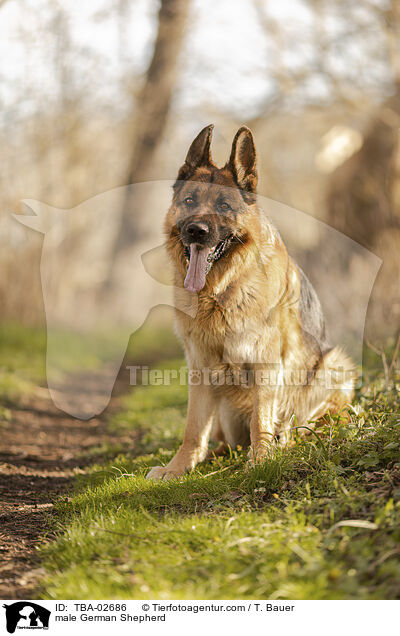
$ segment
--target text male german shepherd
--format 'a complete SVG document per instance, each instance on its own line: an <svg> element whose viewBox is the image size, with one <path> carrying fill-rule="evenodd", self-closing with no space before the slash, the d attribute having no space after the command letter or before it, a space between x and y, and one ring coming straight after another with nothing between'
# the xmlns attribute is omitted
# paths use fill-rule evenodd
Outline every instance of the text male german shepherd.
<svg viewBox="0 0 400 636"><path fill-rule="evenodd" d="M291 429L314 422L328 412L337 413L352 399L355 376L352 361L337 348L328 346L321 307L315 291L303 272L290 257L278 232L261 213L256 202L257 173L255 148L252 133L245 126L239 129L234 139L229 160L223 168L216 167L211 158L210 147L213 126L207 126L193 141L174 187L173 201L166 217L167 248L174 267L176 288L186 287L187 303L198 307L194 319L185 312L176 311L177 331L184 344L189 371L202 381L190 382L186 432L182 445L166 467L153 467L147 477L154 479L167 479L179 476L192 469L207 456L210 433L220 442L219 453L229 446L250 444L249 463L264 461L275 443L286 444Z"/></svg>

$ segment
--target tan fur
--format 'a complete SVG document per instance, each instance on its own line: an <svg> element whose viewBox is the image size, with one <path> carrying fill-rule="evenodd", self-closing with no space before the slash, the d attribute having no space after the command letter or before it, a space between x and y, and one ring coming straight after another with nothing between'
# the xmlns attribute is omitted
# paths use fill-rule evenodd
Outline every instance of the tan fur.
<svg viewBox="0 0 400 636"><path fill-rule="evenodd" d="M166 467L154 467L148 476L155 479L176 477L191 469L207 456L208 442L211 432L221 443L218 451L250 441L249 462L264 460L272 448L277 434L282 445L289 441L291 428L304 426L330 412L338 412L353 399L352 361L336 347L322 357L308 346L302 332L299 312L300 278L296 265L289 256L282 240L276 230L262 219L255 203L246 203L245 214L238 214L232 223L239 240L231 250L212 266L203 289L197 294L188 294L188 303L198 303L195 318L176 310L176 329L184 345L189 370L211 370L208 379L199 386L190 386L187 425L182 445L175 456ZM202 184L202 205L198 214L211 214L215 188L227 186L241 197L230 170L226 167L220 170L209 164L197 168L182 187L193 188L193 182ZM181 239L175 225L181 214L176 193L165 221L168 251L174 267L176 288L182 288L187 266ZM250 372L263 379L273 372L275 381L239 385L235 380L241 372ZM284 385L291 372L306 374L308 379L297 385ZM232 381L214 387L211 380L220 374ZM319 379L324 372L329 372L333 385L329 388ZM345 382L342 376L341 369L346 373ZM339 377L335 378L335 370L339 370Z"/></svg>

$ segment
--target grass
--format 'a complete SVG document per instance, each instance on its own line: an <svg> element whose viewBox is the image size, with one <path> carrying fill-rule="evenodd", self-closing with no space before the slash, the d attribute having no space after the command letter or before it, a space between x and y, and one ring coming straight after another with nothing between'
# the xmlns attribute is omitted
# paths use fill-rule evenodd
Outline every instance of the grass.
<svg viewBox="0 0 400 636"><path fill-rule="evenodd" d="M389 388L382 374L372 373L378 357L372 356L369 361L368 384L360 390L349 421L339 417L329 422L314 436L297 440L295 447L276 451L272 459L250 471L245 470L245 451L233 451L229 457L201 465L192 473L176 481L156 483L144 480L150 466L168 462L179 444L184 428L187 390L176 381L169 386L138 387L124 398L121 412L109 423L116 437L130 429L140 434L135 457L120 454L107 464L93 466L89 474L78 482L76 492L66 500L58 503L58 525L55 540L42 546L41 555L47 574L42 590L42 598L95 598L225 599L236 598L302 599L393 599L400 597L400 442L399 373L394 369ZM164 364L168 368L179 368L183 361L174 360Z"/></svg>
<svg viewBox="0 0 400 636"><path fill-rule="evenodd" d="M45 369L46 337L43 329L31 327L27 327L12 323L2 323L0 327L0 402L3 407L17 401L21 396L28 396L33 393L37 384L42 384L45 380Z"/></svg>
<svg viewBox="0 0 400 636"><path fill-rule="evenodd" d="M148 322L129 339L129 335L115 330L111 333L78 334L64 329L50 330L50 335L57 355L53 361L56 371L71 372L99 369L104 364L113 359L118 351L126 349L125 358L127 363L140 364L141 362L160 358L160 350L164 358L180 354L180 348L174 335L170 329L161 327ZM46 385L46 364L47 336L45 327L29 327L16 323L1 323L0 328L0 404L4 406L16 403L23 397L28 397L34 393L37 385Z"/></svg>

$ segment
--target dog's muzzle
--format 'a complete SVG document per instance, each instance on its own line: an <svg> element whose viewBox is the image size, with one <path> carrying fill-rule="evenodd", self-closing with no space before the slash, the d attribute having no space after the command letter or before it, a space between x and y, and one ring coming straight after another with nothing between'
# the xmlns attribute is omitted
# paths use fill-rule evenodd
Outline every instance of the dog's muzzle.
<svg viewBox="0 0 400 636"><path fill-rule="evenodd" d="M216 262L224 255L229 248L233 240L233 234L220 241L216 246L210 248L194 242L184 248L188 266L187 272L184 283L185 288L189 291L194 292L199 292L205 285L206 277L212 266Z"/></svg>

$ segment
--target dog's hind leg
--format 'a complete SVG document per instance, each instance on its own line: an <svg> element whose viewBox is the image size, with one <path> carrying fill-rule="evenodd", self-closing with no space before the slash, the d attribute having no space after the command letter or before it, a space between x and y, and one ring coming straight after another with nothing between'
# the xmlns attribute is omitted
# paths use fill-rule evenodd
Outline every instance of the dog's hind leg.
<svg viewBox="0 0 400 636"><path fill-rule="evenodd" d="M220 403L213 433L213 439L219 443L216 449L209 449L206 459L210 459L228 454L230 450L239 447L246 448L250 442L249 427L244 416L235 409L229 405L227 401L223 399Z"/></svg>
<svg viewBox="0 0 400 636"><path fill-rule="evenodd" d="M205 460L208 461L212 460L218 457L222 457L227 455L229 454L230 446L225 442L220 442L216 449L209 449L207 454Z"/></svg>
<svg viewBox="0 0 400 636"><path fill-rule="evenodd" d="M219 415L214 419L216 420L212 431L211 438L214 442L218 442L218 446L214 449L209 449L205 459L207 461L214 459L214 458L223 456L229 453L229 445L226 441L221 427Z"/></svg>
<svg viewBox="0 0 400 636"><path fill-rule="evenodd" d="M354 387L356 376L354 364L340 349L334 348L324 355L321 363L314 377L307 387L294 389L294 395L290 403L297 405L287 415L280 424L278 430L279 436L278 443L285 447L293 436L294 430L298 430L300 435L307 435L318 421L326 415L340 414L345 407L350 404L354 394Z"/></svg>
<svg viewBox="0 0 400 636"><path fill-rule="evenodd" d="M348 356L339 348L335 347L325 354L323 357L322 363L317 371L314 384L309 387L310 391L308 421L315 421L327 414L337 414L350 404L354 396L354 389L357 375L354 364ZM317 398L313 399L313 389L316 397ZM324 392L322 400L321 397L321 392Z"/></svg>
<svg viewBox="0 0 400 636"><path fill-rule="evenodd" d="M250 417L248 418L233 407L229 403L227 400L224 399L220 402L218 415L219 419L219 424L224 442L230 447L235 449L238 445L245 449L250 443L250 432L249 423Z"/></svg>

